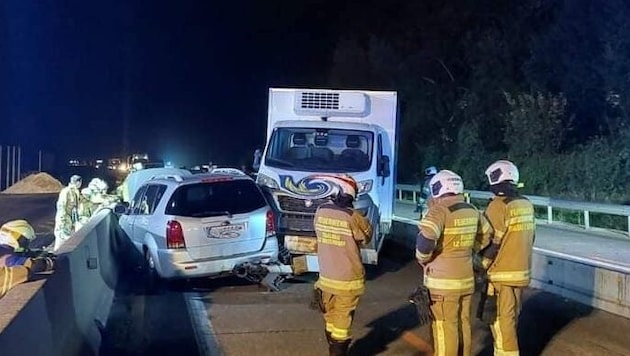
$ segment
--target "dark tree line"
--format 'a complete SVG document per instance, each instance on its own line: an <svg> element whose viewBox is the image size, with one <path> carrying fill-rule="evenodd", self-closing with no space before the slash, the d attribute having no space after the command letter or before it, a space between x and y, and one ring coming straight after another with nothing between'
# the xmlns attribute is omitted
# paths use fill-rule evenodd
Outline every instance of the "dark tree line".
<svg viewBox="0 0 630 356"><path fill-rule="evenodd" d="M337 87L392 89L399 91L401 107L401 143L399 147L399 181L414 182L427 164L455 170L462 175L468 188L484 188L483 170L496 158L509 158L520 166L526 193L580 199L606 201L627 201L630 194L630 132L628 128L630 101L630 6L624 0L528 0L522 1L472 0L435 1L369 0L358 3L348 2L342 12L353 19L343 22L333 57L330 84Z"/></svg>

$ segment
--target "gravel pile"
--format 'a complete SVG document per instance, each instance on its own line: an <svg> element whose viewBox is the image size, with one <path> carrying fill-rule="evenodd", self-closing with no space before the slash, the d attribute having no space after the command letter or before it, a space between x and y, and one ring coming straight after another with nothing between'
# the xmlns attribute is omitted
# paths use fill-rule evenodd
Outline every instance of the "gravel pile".
<svg viewBox="0 0 630 356"><path fill-rule="evenodd" d="M7 194L40 194L59 193L64 186L61 182L45 172L32 174L17 182L8 188L1 192Z"/></svg>

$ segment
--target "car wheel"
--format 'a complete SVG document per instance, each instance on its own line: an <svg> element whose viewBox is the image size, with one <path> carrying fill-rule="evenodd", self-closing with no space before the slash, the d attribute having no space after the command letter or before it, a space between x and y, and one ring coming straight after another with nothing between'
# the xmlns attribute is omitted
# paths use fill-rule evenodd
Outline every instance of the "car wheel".
<svg viewBox="0 0 630 356"><path fill-rule="evenodd" d="M157 272L155 267L155 263L151 254L146 248L144 254L144 270L145 274L144 278L145 282L145 288L147 293L151 294L156 292L160 284L160 278Z"/></svg>

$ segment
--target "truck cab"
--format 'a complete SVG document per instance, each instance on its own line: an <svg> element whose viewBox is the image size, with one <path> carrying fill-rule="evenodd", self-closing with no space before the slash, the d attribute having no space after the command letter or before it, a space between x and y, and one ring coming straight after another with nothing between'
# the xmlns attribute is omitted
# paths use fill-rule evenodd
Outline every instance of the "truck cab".
<svg viewBox="0 0 630 356"><path fill-rule="evenodd" d="M349 174L358 182L359 190L354 207L370 220L374 229L374 235L370 244L361 250L363 262L367 264L377 264L379 251L391 227L394 199L394 164L396 156L397 96L396 92L271 88L269 94L269 105L266 147L259 161L254 163L258 167L257 182L263 188L277 213L277 229L284 247L293 256L305 256L309 271L318 271L317 260L317 242L313 221L314 214L320 205L330 200L339 188L328 176L332 174Z"/></svg>

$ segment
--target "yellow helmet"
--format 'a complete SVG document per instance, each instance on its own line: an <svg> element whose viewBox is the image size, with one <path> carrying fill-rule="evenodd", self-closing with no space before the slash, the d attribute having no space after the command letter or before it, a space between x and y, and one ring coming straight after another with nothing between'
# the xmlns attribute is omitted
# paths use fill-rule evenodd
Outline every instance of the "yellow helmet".
<svg viewBox="0 0 630 356"><path fill-rule="evenodd" d="M26 246L19 246L24 244L24 242L20 245L20 238L22 237L26 239L26 242L33 240L36 236L33 228L26 220L20 219L18 220L14 220L7 222L0 227L0 241L11 246L15 248L22 247Z"/></svg>

